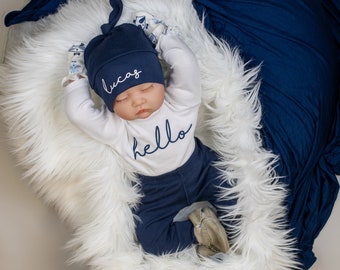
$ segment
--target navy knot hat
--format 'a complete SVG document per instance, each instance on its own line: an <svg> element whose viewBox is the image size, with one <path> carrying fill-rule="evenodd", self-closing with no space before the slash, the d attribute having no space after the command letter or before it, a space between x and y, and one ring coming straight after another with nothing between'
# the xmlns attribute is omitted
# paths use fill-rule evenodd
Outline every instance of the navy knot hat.
<svg viewBox="0 0 340 270"><path fill-rule="evenodd" d="M144 33L142 29L132 24L123 24L112 28L109 32L98 36L91 40L85 50L84 56L85 64L90 85L94 90L103 100L110 111L113 111L113 105L116 98L119 94L132 87L144 83L150 82L164 84L164 78L161 65L158 58L157 53L151 42Z"/></svg>

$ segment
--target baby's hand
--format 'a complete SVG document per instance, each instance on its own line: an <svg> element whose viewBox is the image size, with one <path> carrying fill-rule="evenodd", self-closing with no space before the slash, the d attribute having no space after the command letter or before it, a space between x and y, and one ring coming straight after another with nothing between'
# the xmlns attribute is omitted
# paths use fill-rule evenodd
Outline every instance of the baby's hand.
<svg viewBox="0 0 340 270"><path fill-rule="evenodd" d="M68 75L62 79L62 86L65 86L70 83L81 78L87 78L86 74L84 62L84 55L85 47L86 47L84 43L79 43L81 44L72 45L72 47L68 50L69 54L68 71Z"/></svg>
<svg viewBox="0 0 340 270"><path fill-rule="evenodd" d="M138 12L134 14L132 23L143 29L146 34L151 41L154 45L157 45L160 35L164 34L167 32L168 26L165 24L160 20L156 18L152 15L146 12L142 11L143 12Z"/></svg>

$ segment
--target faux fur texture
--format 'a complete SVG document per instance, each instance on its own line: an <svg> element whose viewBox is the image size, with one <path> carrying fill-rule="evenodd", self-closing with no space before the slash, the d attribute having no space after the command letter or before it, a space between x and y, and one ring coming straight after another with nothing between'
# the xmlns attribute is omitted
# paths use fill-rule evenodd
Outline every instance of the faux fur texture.
<svg viewBox="0 0 340 270"><path fill-rule="evenodd" d="M37 22L24 24L13 30L16 35L15 44L7 54L6 62L1 68L1 113L7 123L14 150L34 190L46 203L55 207L61 218L70 224L74 230L74 235L68 246L74 250L73 261L81 261L98 270L121 269L177 269L272 270L297 269L294 243L285 227L285 210L282 203L287 191L279 183L272 166L276 157L262 148L260 134L261 108L257 97L259 86L258 69L247 70L237 51L208 34L199 20L189 0L151 0L135 1L125 0L123 14L119 23L129 22L132 11L147 10L171 25L178 26L182 37L195 53L201 67L203 97L197 134L204 142L218 152L222 158L219 165L226 180L235 184L231 191L221 190L221 196L237 196L239 202L221 219L239 217L235 227L231 253L224 256L222 263L208 259L202 262L196 255L194 247L177 254L158 256L145 254L135 241L134 232L134 220L130 208L135 206L139 198L138 192L132 187L133 175L128 165L107 146L101 144L86 136L69 122L64 111L64 94L60 82L67 72L67 49L77 41L87 42L100 32L100 26L107 22L111 7L106 0L72 0L57 13Z"/></svg>

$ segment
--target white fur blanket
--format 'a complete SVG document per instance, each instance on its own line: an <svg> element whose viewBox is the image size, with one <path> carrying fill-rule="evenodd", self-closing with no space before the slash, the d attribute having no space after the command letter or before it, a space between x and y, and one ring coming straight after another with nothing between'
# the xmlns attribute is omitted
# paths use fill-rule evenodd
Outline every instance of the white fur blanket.
<svg viewBox="0 0 340 270"><path fill-rule="evenodd" d="M209 259L202 261L197 257L194 247L173 255L156 256L145 254L135 241L134 232L134 220L130 208L138 202L139 195L132 185L133 175L127 166L110 148L95 141L85 135L69 122L64 111L64 94L60 83L67 70L67 49L74 43L80 41L87 42L100 32L100 26L107 22L111 8L107 0L72 0L57 13L34 23L26 23L13 29L17 39L7 55L6 62L1 68L1 113L8 126L8 131L15 151L35 192L47 203L55 207L63 220L72 226L74 234L68 245L74 252L73 261L83 261L96 270L123 269L185 269L264 270L297 269L293 239L289 238L285 222L285 210L282 204L286 194L285 188L280 185L272 167L276 157L262 148L259 134L261 114L261 108L257 97L259 85L257 78L258 69L247 70L237 51L208 34L199 20L189 0L163 0L124 1L124 11L119 23L130 21L131 12L145 9L171 25L178 26L183 38L197 56L201 69L203 94L197 134L203 141L222 156L221 164L226 178L235 183L231 191L224 191L221 196L237 194L238 202L230 215L221 218L241 217L235 229L236 236L232 241L232 251L224 257L221 263Z"/></svg>

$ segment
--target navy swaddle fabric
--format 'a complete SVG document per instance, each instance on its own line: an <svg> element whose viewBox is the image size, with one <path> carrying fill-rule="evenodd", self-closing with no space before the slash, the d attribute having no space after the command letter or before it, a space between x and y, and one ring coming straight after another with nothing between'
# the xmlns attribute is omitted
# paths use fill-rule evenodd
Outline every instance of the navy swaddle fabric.
<svg viewBox="0 0 340 270"><path fill-rule="evenodd" d="M340 158L340 116L336 109L339 104L339 79L340 71L338 54L339 50L329 22L329 15L324 12L321 1L311 0L277 1L273 0L257 1L253 0L237 1L223 1L195 0L194 5L201 16L204 11L206 28L219 37L224 39L233 46L237 46L241 51L243 58L252 65L262 64L260 77L262 81L260 96L263 111L262 126L262 134L264 146L280 156L276 170L290 190L287 200L289 222L298 240L301 261L307 270L315 260L312 248L314 240L328 219L337 196L339 185L334 173L339 174Z"/></svg>
<svg viewBox="0 0 340 270"><path fill-rule="evenodd" d="M56 13L58 9L61 4L65 4L68 0L32 0L21 10L17 11L13 11L9 13L5 16L5 18L4 22L6 26L10 26L19 23L27 21L36 21L50 14Z"/></svg>
<svg viewBox="0 0 340 270"><path fill-rule="evenodd" d="M238 46L245 61L250 61L249 67L262 64L260 77L262 81L260 96L263 111L262 126L262 136L265 147L281 157L275 169L290 190L287 200L288 218L294 234L297 238L301 261L307 270L316 260L312 250L314 241L329 217L338 193L339 185L334 173L340 174L340 119L339 82L340 66L339 62L340 26L340 0L288 0L284 1L268 0L231 0L227 1L209 0L194 0L193 4L199 15L205 14L205 25L208 30L217 36L224 39L232 46ZM8 14L4 20L7 26L26 21L35 21L43 17L56 12L59 6L68 0L33 0L21 11L15 11ZM109 21L111 22L120 16L123 3L119 0L110 0L111 5L119 11L111 13ZM103 30L113 24L102 25Z"/></svg>

